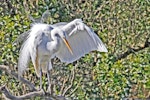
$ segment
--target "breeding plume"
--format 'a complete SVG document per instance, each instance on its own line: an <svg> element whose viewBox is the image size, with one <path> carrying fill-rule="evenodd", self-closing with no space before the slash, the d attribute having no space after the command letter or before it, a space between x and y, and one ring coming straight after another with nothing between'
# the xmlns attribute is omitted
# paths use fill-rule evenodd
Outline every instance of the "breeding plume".
<svg viewBox="0 0 150 100"><path fill-rule="evenodd" d="M30 58L32 62L36 72L37 76L40 77L40 88L42 88L42 72L47 74L49 84L49 70L52 68L51 59L55 57L59 58L61 62L72 63L91 51L96 50L102 52L107 52L107 50L105 46L100 39L94 32L93 30L83 23L81 19L75 19L69 23L65 23L63 22L52 25L45 24L39 23L33 25L31 29L27 32L28 35L21 48L19 57L18 66L18 70L19 76L21 76L24 70L28 67Z"/></svg>

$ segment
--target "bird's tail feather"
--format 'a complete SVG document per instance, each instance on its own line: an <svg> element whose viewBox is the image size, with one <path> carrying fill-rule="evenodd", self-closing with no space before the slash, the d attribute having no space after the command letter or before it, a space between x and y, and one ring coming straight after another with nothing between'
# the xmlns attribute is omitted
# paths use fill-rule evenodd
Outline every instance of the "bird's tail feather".
<svg viewBox="0 0 150 100"><path fill-rule="evenodd" d="M27 41L25 41L20 50L20 53L18 63L18 77L19 79L21 75L22 76L23 71L26 70L26 69L28 66L30 59L30 54L28 50L28 46L29 47L27 43Z"/></svg>

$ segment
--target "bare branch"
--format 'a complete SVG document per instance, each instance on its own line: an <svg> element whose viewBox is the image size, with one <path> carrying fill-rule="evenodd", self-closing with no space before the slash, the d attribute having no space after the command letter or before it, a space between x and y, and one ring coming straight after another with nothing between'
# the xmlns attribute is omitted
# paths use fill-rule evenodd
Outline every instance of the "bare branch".
<svg viewBox="0 0 150 100"><path fill-rule="evenodd" d="M70 96L77 90L79 86L82 79L81 77L78 83L74 89L73 89L69 95Z"/></svg>
<svg viewBox="0 0 150 100"><path fill-rule="evenodd" d="M15 11L16 9L17 8L13 7L12 3L8 0L6 0L6 1L8 8L11 12L10 11L11 15L15 15Z"/></svg>
<svg viewBox="0 0 150 100"><path fill-rule="evenodd" d="M60 94L63 94L63 91L65 87L66 81L67 83L68 78L64 78L62 88L61 86Z"/></svg>
<svg viewBox="0 0 150 100"><path fill-rule="evenodd" d="M23 79L25 78L20 77L20 81L27 85L33 92L30 92L26 94L19 96L15 96L10 93L7 88L6 85L0 86L0 93L3 93L6 99L9 100L7 99L14 100L19 100L30 99L38 96L39 97L43 98L47 100L54 100L52 99L59 100L65 100L67 99L63 96L53 96L48 93L45 93L43 89L38 91L34 86L34 85L27 80ZM0 66L0 70L4 70L3 71L17 79L18 79L18 74L14 72L9 69L9 66L1 65Z"/></svg>
<svg viewBox="0 0 150 100"><path fill-rule="evenodd" d="M6 87L4 86L6 85L4 85L0 87L0 92L3 93L4 93L5 97L5 98L14 100L18 100L18 98L10 94L10 93Z"/></svg>
<svg viewBox="0 0 150 100"><path fill-rule="evenodd" d="M145 42L144 46L142 46L136 49L135 48L131 48L131 47L125 52L124 53L117 56L115 61L121 60L121 59L125 58L132 53L137 52L146 48L150 47L150 42L148 41L149 39L149 35Z"/></svg>
<svg viewBox="0 0 150 100"><path fill-rule="evenodd" d="M14 72L9 69L9 66L1 65L0 64L0 69L4 71L11 76L12 76L17 79L18 79L18 74ZM31 91L36 91L37 90L33 84L29 81L21 77L20 76L20 81L25 84L29 87Z"/></svg>
<svg viewBox="0 0 150 100"><path fill-rule="evenodd" d="M5 85L0 87L0 92L2 92L4 94L7 99L14 100L18 100L29 99L37 96L41 96L44 95L44 91L43 90L39 91L30 92L30 93L20 96L15 96L11 94L10 93Z"/></svg>
<svg viewBox="0 0 150 100"><path fill-rule="evenodd" d="M43 96L45 94L44 90L40 89L42 90L38 91L31 92L27 94L20 96L18 97L22 99L27 99L39 96Z"/></svg>
<svg viewBox="0 0 150 100"><path fill-rule="evenodd" d="M75 77L75 65L72 71L71 83L64 91L62 95L63 97L65 95L68 90L72 87Z"/></svg>
<svg viewBox="0 0 150 100"><path fill-rule="evenodd" d="M45 99L48 100L65 100L67 99L63 96L50 96L52 95L48 96L46 95L44 91L45 90L36 91L28 93L24 95L19 96L15 96L10 93L5 85L1 86L0 87L0 92L4 94L5 98L5 99L10 100L24 100L33 98L38 97L40 97L45 100Z"/></svg>

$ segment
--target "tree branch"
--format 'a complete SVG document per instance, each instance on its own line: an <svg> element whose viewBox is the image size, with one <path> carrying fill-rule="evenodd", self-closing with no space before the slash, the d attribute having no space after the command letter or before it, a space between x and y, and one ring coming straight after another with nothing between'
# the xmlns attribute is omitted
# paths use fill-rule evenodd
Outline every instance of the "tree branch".
<svg viewBox="0 0 150 100"><path fill-rule="evenodd" d="M16 9L17 8L13 7L12 3L8 0L5 1L7 5L11 15L15 15L15 11Z"/></svg>
<svg viewBox="0 0 150 100"><path fill-rule="evenodd" d="M65 87L65 85L68 80L68 78L64 78L62 88L61 86L60 94L63 94L63 91Z"/></svg>
<svg viewBox="0 0 150 100"><path fill-rule="evenodd" d="M7 99L14 100L20 100L27 99L31 99L32 97L41 96L45 94L43 90L31 92L27 94L20 96L15 96L11 94L10 93L5 85L3 86L1 86L0 89L1 92L4 93L4 94Z"/></svg>
<svg viewBox="0 0 150 100"><path fill-rule="evenodd" d="M9 66L1 65L0 64L0 69L4 71L8 74L12 76L17 79L18 79L18 74L14 72L9 69ZM29 81L21 77L20 76L20 81L25 84L29 87L31 91L36 91L37 90L33 84Z"/></svg>
<svg viewBox="0 0 150 100"><path fill-rule="evenodd" d="M68 96L71 96L78 88L81 82L82 78L81 77L78 83L74 89L72 90Z"/></svg>
<svg viewBox="0 0 150 100"><path fill-rule="evenodd" d="M63 97L69 89L72 89L70 88L74 85L73 84L75 77L75 65L71 73L71 76L72 74L70 81L71 79L71 84L65 89L62 95Z"/></svg>
<svg viewBox="0 0 150 100"><path fill-rule="evenodd" d="M5 85L1 86L0 87L0 93L3 93L6 99L15 100L19 100L30 99L35 97L39 97L43 98L47 100L65 100L67 99L63 96L53 96L48 93L45 93L45 91L43 89L38 91L34 86L32 83L25 79L21 77L20 76L20 81L27 85L30 89L31 90L34 92L30 92L26 94L19 96L15 96L10 93ZM18 74L14 72L9 69L9 66L1 65L0 66L0 70L2 70L11 76L12 76L17 79L18 79Z"/></svg>
<svg viewBox="0 0 150 100"><path fill-rule="evenodd" d="M125 58L132 53L137 52L146 48L150 47L150 42L148 41L149 39L149 35L145 42L144 46L142 46L136 49L135 48L131 48L131 47L125 52L124 53L117 56L115 61L121 60L121 59Z"/></svg>

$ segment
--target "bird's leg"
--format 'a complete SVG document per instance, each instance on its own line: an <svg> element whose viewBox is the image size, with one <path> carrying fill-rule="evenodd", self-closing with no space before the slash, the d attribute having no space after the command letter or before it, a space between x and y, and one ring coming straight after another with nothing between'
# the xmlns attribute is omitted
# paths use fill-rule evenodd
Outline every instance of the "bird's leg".
<svg viewBox="0 0 150 100"><path fill-rule="evenodd" d="M51 85L52 87L51 80L50 74L51 76L50 71L52 68L51 58L48 63L47 69L47 73L48 83L48 91L52 96L52 91L53 93L52 89Z"/></svg>
<svg viewBox="0 0 150 100"><path fill-rule="evenodd" d="M48 84L50 84L50 80L49 71L47 71L47 72Z"/></svg>
<svg viewBox="0 0 150 100"><path fill-rule="evenodd" d="M40 66L40 89L42 89L42 68Z"/></svg>
<svg viewBox="0 0 150 100"><path fill-rule="evenodd" d="M49 66L47 66L47 72L48 84L48 91L51 95L51 90L50 77L50 73Z"/></svg>
<svg viewBox="0 0 150 100"><path fill-rule="evenodd" d="M50 72L48 69L47 73L48 83L48 90L51 95L51 87L50 78L49 74Z"/></svg>

